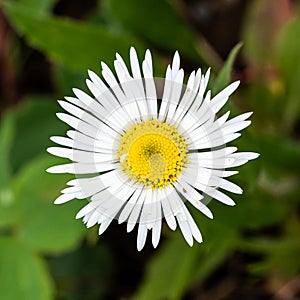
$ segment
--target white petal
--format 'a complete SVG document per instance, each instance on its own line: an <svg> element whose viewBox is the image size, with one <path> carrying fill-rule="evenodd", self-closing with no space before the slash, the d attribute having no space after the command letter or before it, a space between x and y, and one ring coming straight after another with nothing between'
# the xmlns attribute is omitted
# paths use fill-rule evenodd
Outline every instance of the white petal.
<svg viewBox="0 0 300 300"><path fill-rule="evenodd" d="M225 124L222 129L222 132L224 135L240 131L245 128L249 126L251 123L251 121L242 121L244 122L240 122L229 125Z"/></svg>
<svg viewBox="0 0 300 300"><path fill-rule="evenodd" d="M196 100L193 104L191 108L191 110L197 111L199 112L202 110L204 101L203 99L206 98L207 101L208 99L207 95L208 96L209 94L209 101L210 99L210 92L209 90L205 97L204 98L205 93L208 83L210 75L210 67L205 74L201 76L201 71L199 75L197 75L201 77L199 84L199 88ZM205 104L206 107L208 107L209 102L208 100Z"/></svg>
<svg viewBox="0 0 300 300"><path fill-rule="evenodd" d="M117 52L116 54L116 59L119 63L123 70L123 73L127 74L126 75L126 76L130 76L128 69L122 57Z"/></svg>
<svg viewBox="0 0 300 300"><path fill-rule="evenodd" d="M194 84L192 88L194 90L196 91L194 92L198 92L198 91L200 87L200 83L201 81L202 71L200 67L196 72L196 74Z"/></svg>
<svg viewBox="0 0 300 300"><path fill-rule="evenodd" d="M143 204L143 206L140 217L140 221L138 222L145 224L148 229L150 229L154 226L156 219L156 205L153 195L154 194L152 190L150 189L146 189L145 192L145 200Z"/></svg>
<svg viewBox="0 0 300 300"><path fill-rule="evenodd" d="M178 51L176 51L173 58L172 65L172 70L174 70L174 77L171 78L173 78L177 76L175 75L178 71L180 66L180 57Z"/></svg>
<svg viewBox="0 0 300 300"><path fill-rule="evenodd" d="M187 208L185 207L188 223L193 236L195 240L199 243L200 243L204 240L202 240L202 236L198 227L194 220L190 214Z"/></svg>
<svg viewBox="0 0 300 300"><path fill-rule="evenodd" d="M52 136L51 138L50 136L50 140L57 144L65 146L72 148L73 146L73 140L65 137L56 136Z"/></svg>
<svg viewBox="0 0 300 300"><path fill-rule="evenodd" d="M229 156L235 158L233 159L242 160L251 160L255 159L261 155L259 153L251 152L237 152L239 153L234 153Z"/></svg>
<svg viewBox="0 0 300 300"><path fill-rule="evenodd" d="M141 73L138 59L136 51L134 47L131 47L130 50L130 61L132 73L134 78L136 79L141 78Z"/></svg>
<svg viewBox="0 0 300 300"><path fill-rule="evenodd" d="M114 164L108 163L91 164L79 163L69 163L71 164L66 164L54 166L47 169L46 171L50 173L61 173L80 174L89 174L108 171L116 168Z"/></svg>
<svg viewBox="0 0 300 300"><path fill-rule="evenodd" d="M141 210L146 197L146 192L143 190L141 193L141 194L138 199L138 200L132 210L130 215L128 219L127 228L127 232L128 232L132 231L139 217L140 213Z"/></svg>
<svg viewBox="0 0 300 300"><path fill-rule="evenodd" d="M243 121L249 118L253 113L254 112L246 112L248 113L244 113L235 117L231 119L227 122L225 123L228 125L229 125L239 122Z"/></svg>
<svg viewBox="0 0 300 300"><path fill-rule="evenodd" d="M101 92L102 93L107 90L108 90L108 88L100 78L97 74L90 70L88 70L88 74L92 81L97 87Z"/></svg>
<svg viewBox="0 0 300 300"><path fill-rule="evenodd" d="M144 77L145 88L145 92L148 104L149 110L149 114L151 118L156 118L158 113L157 108L157 97L155 84L153 78L152 59L151 54L149 50L147 50L145 56L145 58L142 64L142 68Z"/></svg>
<svg viewBox="0 0 300 300"><path fill-rule="evenodd" d="M179 103L181 99L181 92L182 90L184 73L182 69L177 73L177 75L174 80L172 88L172 91L170 95L169 102L169 107L168 107L166 119L170 121L172 121L174 117L174 114Z"/></svg>
<svg viewBox="0 0 300 300"><path fill-rule="evenodd" d="M168 225L171 230L175 230L177 226L176 220L174 216L170 205L169 200L167 196L162 194L162 193L164 193L159 190L157 190L158 196L160 198L161 206L162 204L163 215Z"/></svg>
<svg viewBox="0 0 300 300"><path fill-rule="evenodd" d="M91 216L92 216L93 212L92 210L91 212L87 213L83 218L82 220L84 224L87 224L88 221Z"/></svg>
<svg viewBox="0 0 300 300"><path fill-rule="evenodd" d="M96 99L100 98L100 97L103 92L99 87L90 80L88 79L86 79L86 84L89 89L93 95Z"/></svg>
<svg viewBox="0 0 300 300"><path fill-rule="evenodd" d="M63 194L58 197L54 202L54 204L60 204L65 203L77 197L73 197L76 196L72 193L73 194Z"/></svg>
<svg viewBox="0 0 300 300"><path fill-rule="evenodd" d="M112 153L113 149L112 150L111 144L109 148L108 145L102 141L97 139L97 136L91 137L79 132L73 130L69 130L68 132L67 130L67 136L71 138L73 141L73 148L80 148L82 144L86 145L87 147L91 149L96 149L94 150L92 151L97 151L95 150L99 148L101 153Z"/></svg>
<svg viewBox="0 0 300 300"><path fill-rule="evenodd" d="M225 157L237 151L237 147L226 147L216 150L214 150L202 152L198 152L190 153L189 155L189 159L192 160L196 160L200 159L205 160L216 160L214 159Z"/></svg>
<svg viewBox="0 0 300 300"><path fill-rule="evenodd" d="M87 94L81 90L76 88L73 88L72 90L73 92L79 100L83 103L88 107L91 105L95 102L95 100Z"/></svg>
<svg viewBox="0 0 300 300"><path fill-rule="evenodd" d="M213 148L217 147L222 146L231 141L236 139L242 135L239 133L234 133L223 136L218 133L215 133L217 134L211 136L211 140L210 137L207 137L207 138L200 141L196 142L193 141L193 144L191 146L191 150L194 149L202 149Z"/></svg>
<svg viewBox="0 0 300 300"><path fill-rule="evenodd" d="M51 147L46 150L53 155L60 157L67 158L75 162L90 163L112 163L116 161L116 158L111 154L98 153L92 152L73 149L68 148L56 147Z"/></svg>
<svg viewBox="0 0 300 300"><path fill-rule="evenodd" d="M172 71L170 65L167 68L165 78L163 94L160 108L158 118L160 121L164 121L166 114L168 105L170 100L171 100L170 97L172 89L172 74L171 76Z"/></svg>
<svg viewBox="0 0 300 300"><path fill-rule="evenodd" d="M218 157L206 158L196 157L198 156L197 153L193 153L189 155L190 161L192 164L196 164L201 167L207 168L211 168L220 169L227 168L235 166L235 159L228 155L223 157Z"/></svg>
<svg viewBox="0 0 300 300"><path fill-rule="evenodd" d="M84 122L79 119L64 113L56 113L57 117L64 122L69 125L73 128L91 137L96 136L98 129L93 126Z"/></svg>
<svg viewBox="0 0 300 300"><path fill-rule="evenodd" d="M96 209L95 209L92 214L87 221L86 225L87 227L88 228L89 228L97 224L100 217L101 217L101 213Z"/></svg>
<svg viewBox="0 0 300 300"><path fill-rule="evenodd" d="M122 223L127 220L131 212L132 211L141 195L142 190L141 189L137 189L129 200L124 207L119 217L119 224Z"/></svg>
<svg viewBox="0 0 300 300"><path fill-rule="evenodd" d="M215 189L206 189L204 192L215 199L225 204L230 206L234 206L235 204L235 203L230 197L223 193Z"/></svg>
<svg viewBox="0 0 300 300"><path fill-rule="evenodd" d="M73 187L68 187L62 190L61 193L66 194L70 193L79 192L81 191L81 188L77 186L71 186Z"/></svg>
<svg viewBox="0 0 300 300"><path fill-rule="evenodd" d="M207 206L202 203L201 201L204 197L193 188L187 183L183 180L181 180L175 185L178 187L178 191L196 208L208 217L212 219L213 218L213 214L212 213Z"/></svg>
<svg viewBox="0 0 300 300"><path fill-rule="evenodd" d="M182 219L180 220L184 220L185 216L185 214L182 207L184 206L184 204L180 198L176 190L172 186L172 191L170 195L168 196L169 202L170 205L174 216L178 219L179 216Z"/></svg>
<svg viewBox="0 0 300 300"><path fill-rule="evenodd" d="M157 208L156 217L156 221L152 229L152 243L154 248L156 248L159 242L161 233L162 218L161 213L161 204L162 203L158 202L157 203L156 210Z"/></svg>
<svg viewBox="0 0 300 300"><path fill-rule="evenodd" d="M141 223L140 223L138 228L137 245L137 250L140 251L141 251L145 244L148 230L145 224Z"/></svg>
<svg viewBox="0 0 300 300"><path fill-rule="evenodd" d="M127 181L119 179L118 170L113 170L115 171L107 172L98 176L96 176L89 178L78 178L74 180L69 181L66 185L73 185L73 188L77 189L79 188L81 192L85 197L83 198L87 198L95 195L104 190L105 190L112 185L116 185L120 186Z"/></svg>
<svg viewBox="0 0 300 300"><path fill-rule="evenodd" d="M50 140L60 145L76 149L81 150L89 151L93 152L109 154L112 155L112 151L110 149L110 151L106 149L102 149L94 145L86 144L82 143L72 139L58 136L52 136L54 137L50 137ZM95 143L95 140L92 140L93 143ZM90 137L84 136L88 138Z"/></svg>
<svg viewBox="0 0 300 300"><path fill-rule="evenodd" d="M243 192L243 190L237 185L229 181L224 179L220 179L220 182L219 187L230 192L238 194L242 194Z"/></svg>
<svg viewBox="0 0 300 300"><path fill-rule="evenodd" d="M210 105L211 109L216 113L222 108L227 101L229 96L236 90L239 85L239 83L241 82L238 81L234 82L228 86L220 92L214 97L212 99Z"/></svg>
<svg viewBox="0 0 300 300"><path fill-rule="evenodd" d="M104 232L108 227L112 221L114 219L110 218L108 218L103 222L102 222L99 228L99 235L103 234Z"/></svg>
<svg viewBox="0 0 300 300"><path fill-rule="evenodd" d="M179 217L177 217L177 220L182 233L185 239L189 246L192 246L193 244L193 236L187 220L181 220L181 218Z"/></svg>
<svg viewBox="0 0 300 300"><path fill-rule="evenodd" d="M174 114L173 119L177 124L179 124L181 119L188 110L196 96L197 92L197 87L195 87L195 84L196 78L194 70L190 75L188 80L186 89L178 107L177 108Z"/></svg>
<svg viewBox="0 0 300 300"><path fill-rule="evenodd" d="M97 207L98 202L96 201L92 201L90 202L79 211L76 216L76 219L82 218L83 217L89 213L95 210Z"/></svg>

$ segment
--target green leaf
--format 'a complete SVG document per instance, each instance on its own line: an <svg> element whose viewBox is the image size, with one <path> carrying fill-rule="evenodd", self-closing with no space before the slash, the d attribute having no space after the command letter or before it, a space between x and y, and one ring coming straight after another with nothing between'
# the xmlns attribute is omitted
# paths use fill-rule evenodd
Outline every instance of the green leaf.
<svg viewBox="0 0 300 300"><path fill-rule="evenodd" d="M9 162L11 147L15 132L15 122L12 113L8 112L2 116L2 117L0 125L0 170L1 168L0 177L0 189L7 186L10 182L11 176L11 171Z"/></svg>
<svg viewBox="0 0 300 300"><path fill-rule="evenodd" d="M11 225L15 223L17 217L15 207L15 200L13 192L11 186L5 186L7 187L2 187L0 190L0 227L5 227Z"/></svg>
<svg viewBox="0 0 300 300"><path fill-rule="evenodd" d="M84 200L75 200L63 205L54 205L53 202L59 195L66 182L72 176L64 175L54 175L46 173L46 168L53 165L61 163L61 160L45 155L35 159L22 169L15 181L15 195L18 206L19 219L16 231L19 238L21 240L32 248L42 251L54 253L67 251L76 247L81 240L85 232L85 228L81 221L75 220L75 216L78 211L87 202Z"/></svg>
<svg viewBox="0 0 300 300"><path fill-rule="evenodd" d="M41 258L30 252L28 249L24 248L22 244L10 238L4 237L0 237L0 265L1 299L10 300L48 300L52 299L53 293L53 286L44 263Z"/></svg>
<svg viewBox="0 0 300 300"><path fill-rule="evenodd" d="M178 299L188 284L190 274L197 259L198 253L197 246L191 249L180 236L176 234L176 238L173 237L172 240L168 241L152 260L149 265L148 271L139 290L135 295L133 299L143 300ZM168 276L160 276L163 274L168 274ZM180 259L178 259L178 255L180 252Z"/></svg>
<svg viewBox="0 0 300 300"><path fill-rule="evenodd" d="M300 50L300 43L299 39L300 29L300 17L299 15L287 24L279 35L277 48L275 52L280 71L283 78L281 78L282 82L279 81L279 88L281 84L282 96L281 101L279 104L281 109L280 112L283 119L282 125L287 129L292 130L294 123L298 121L300 117L299 92L300 78L300 60L299 56Z"/></svg>
<svg viewBox="0 0 300 300"><path fill-rule="evenodd" d="M290 140L283 136L273 135L260 134L255 138L259 143L260 152L262 161L265 166L270 170L278 170L278 171L291 173L300 174L299 166L300 164L300 150L299 143ZM276 151L273 150L276 149Z"/></svg>
<svg viewBox="0 0 300 300"><path fill-rule="evenodd" d="M261 1L259 0L250 2L244 18L244 25L242 29L242 39L246 45L244 50L248 60L256 65L260 64L264 65L271 62L274 54L273 48L274 44L274 39L278 34L278 20L273 19L275 15L271 13L272 9L276 9L276 7L271 4L276 2Z"/></svg>
<svg viewBox="0 0 300 300"><path fill-rule="evenodd" d="M34 47L42 51L53 60L62 64L72 70L85 72L89 69L98 70L100 61L106 59L112 62L114 58L114 53L118 51L121 55L128 56L130 46L134 46L139 50L144 49L141 43L131 36L126 34L121 34L110 31L103 26L94 26L66 19L47 16L42 16L35 14L25 7L14 2L5 2L6 12L12 24L19 33Z"/></svg>
<svg viewBox="0 0 300 300"><path fill-rule="evenodd" d="M15 218L14 207L14 199L12 190L11 185L11 175L10 157L11 149L15 131L15 121L12 112L5 112L2 117L0 128L0 191L0 226L6 226L14 223Z"/></svg>
<svg viewBox="0 0 300 300"><path fill-rule="evenodd" d="M294 277L299 273L300 263L299 259L297 259L300 249L300 241L299 234L300 224L298 219L293 216L287 220L284 235L275 238L269 237L260 237L252 239L241 244L242 248L247 249L248 252L258 253L264 255L264 259L251 264L250 267L250 271L256 274L276 273L279 277L287 279Z"/></svg>
<svg viewBox="0 0 300 300"><path fill-rule="evenodd" d="M176 12L169 1L161 0L146 1L136 0L124 0L120 1L116 0L106 0L104 3L104 10L105 8L109 19L113 19L126 30L144 39L149 41L158 47L173 51L178 50L185 56L200 63L201 61L199 54L196 49L196 44L197 38L189 26L183 22L183 21Z"/></svg>
<svg viewBox="0 0 300 300"><path fill-rule="evenodd" d="M66 125L58 120L55 114L60 110L60 108L55 99L43 96L31 96L26 98L22 104L14 113L16 130L15 131L15 138L12 144L10 157L11 165L14 171L18 170L23 164L29 161L38 155L45 152L46 148L52 145L52 142L49 140L50 136L64 134L67 128Z"/></svg>
<svg viewBox="0 0 300 300"><path fill-rule="evenodd" d="M223 67L219 73L214 83L212 88L213 94L217 93L227 86L230 82L231 74L233 67L234 62L241 47L242 47L242 43L240 42L232 49Z"/></svg>
<svg viewBox="0 0 300 300"><path fill-rule="evenodd" d="M215 219L214 221L223 224L223 226L229 227L233 230L235 229L238 231L245 229L257 229L274 224L283 220L289 207L289 202L284 203L281 198L275 198L271 193L263 191L262 189L254 189L253 191L245 190L243 195L234 196L230 194L237 204L233 207L228 207L218 203L216 207L211 208L214 213ZM249 216L251 217L244 217Z"/></svg>
<svg viewBox="0 0 300 300"><path fill-rule="evenodd" d="M233 231L210 220L206 221L202 216L198 219L202 220L201 229L204 233L204 241L202 244L195 243L194 247L189 247L182 236L178 233L170 233L173 237L166 242L149 263L145 278L143 279L142 284L132 299L144 300L177 299L181 299L184 292L193 284L202 280L212 272L225 258L229 251L235 247L236 243L236 238ZM169 274L163 277L162 274ZM206 239L205 234L208 234Z"/></svg>
<svg viewBox="0 0 300 300"><path fill-rule="evenodd" d="M297 38L300 33L300 17L298 16L289 22L287 24L280 33L276 50L276 57L278 62L281 69L284 73L286 80L292 80L293 74L296 70L295 68L300 65L300 60L299 56L300 48L300 43Z"/></svg>
<svg viewBox="0 0 300 300"><path fill-rule="evenodd" d="M47 14L55 4L59 0L18 0L18 3L20 3L32 10L37 14Z"/></svg>

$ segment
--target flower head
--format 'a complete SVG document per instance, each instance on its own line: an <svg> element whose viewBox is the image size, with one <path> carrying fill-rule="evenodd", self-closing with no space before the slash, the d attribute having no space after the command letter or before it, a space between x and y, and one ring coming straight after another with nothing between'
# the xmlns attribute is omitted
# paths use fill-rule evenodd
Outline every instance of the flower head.
<svg viewBox="0 0 300 300"><path fill-rule="evenodd" d="M57 117L74 129L67 132L67 137L53 136L51 140L61 146L46 149L53 155L70 159L72 163L50 167L47 171L53 173L68 173L79 175L76 179L70 181L54 203L59 204L75 199L88 199L89 203L79 211L76 218L82 218L87 227L99 224L99 234L103 233L115 218L119 223L127 222L127 231L131 232L138 223L137 249L141 250L144 246L148 231L152 231L152 243L155 248L159 243L163 217L171 229L175 230L178 224L187 243L191 246L194 239L202 243L202 236L185 204L186 200L208 217L213 217L211 212L204 202L209 197L228 205L234 205L234 201L221 190L241 194L243 189L226 179L238 172L225 169L242 165L259 155L252 152L237 152L237 147L227 147L225 144L241 136L239 132L251 123L247 120L252 113L245 113L229 120L229 112L218 118L217 114L240 83L234 82L212 98L210 91L206 91L210 70L203 74L200 69L190 74L186 87L183 83L184 73L180 66L179 53L175 53L172 64L168 66L165 79L154 79L153 74L151 52L147 50L141 68L135 48L130 48L130 72L121 56L117 54L114 63L116 77L106 64L101 63L103 80L91 71L86 82L92 96L77 89L72 89L76 97L65 97L65 101L57 101L68 114L58 112ZM159 95L160 90L164 91Z"/></svg>

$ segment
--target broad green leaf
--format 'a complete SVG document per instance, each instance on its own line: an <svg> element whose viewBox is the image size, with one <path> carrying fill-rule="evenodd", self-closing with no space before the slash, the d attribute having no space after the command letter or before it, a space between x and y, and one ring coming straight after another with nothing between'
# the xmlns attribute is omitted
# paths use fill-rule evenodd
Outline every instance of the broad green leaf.
<svg viewBox="0 0 300 300"><path fill-rule="evenodd" d="M14 224L16 221L17 216L16 214L16 210L15 205L16 207L15 198L13 192L13 191L10 185L7 186L0 189L0 228L8 226Z"/></svg>
<svg viewBox="0 0 300 300"><path fill-rule="evenodd" d="M0 124L0 170L1 168L0 176L0 189L7 186L9 184L11 177L11 168L9 162L10 153L13 139L14 138L15 130L15 122L14 117L11 112L6 112L2 117Z"/></svg>
<svg viewBox="0 0 300 300"><path fill-rule="evenodd" d="M281 72L282 77L279 83L282 87L281 112L281 116L283 120L283 126L290 131L293 127L294 123L298 121L300 117L299 92L300 78L300 57L299 59L300 47L299 35L300 33L300 16L298 15L295 19L287 24L279 35L276 53L277 62Z"/></svg>
<svg viewBox="0 0 300 300"><path fill-rule="evenodd" d="M38 155L45 152L47 147L54 144L48 139L53 135L63 135L68 127L62 122L58 120L55 114L62 109L60 107L57 103L56 99L43 96L32 96L27 98L23 102L14 113L15 115L16 129L15 138L12 144L10 158L11 164L14 171L18 170L23 164L29 161Z"/></svg>
<svg viewBox="0 0 300 300"><path fill-rule="evenodd" d="M197 259L198 253L197 246L191 249L179 235L176 235L176 237L166 243L162 249L156 254L150 263L146 275L140 288L133 299L143 300L178 299L190 281L190 275ZM160 276L163 274L168 274L168 276ZM177 258L180 253L180 259Z"/></svg>
<svg viewBox="0 0 300 300"><path fill-rule="evenodd" d="M282 113L282 120L283 118L282 126L288 133L293 132L294 128L296 125L300 117L299 93L300 77L300 64L296 67L295 65L295 70L293 73L293 79L289 82L287 82L286 87L286 93L282 98L285 102L284 110Z"/></svg>
<svg viewBox="0 0 300 300"><path fill-rule="evenodd" d="M26 5L29 9L33 10L36 14L47 14L55 4L59 0L18 0L18 3L23 3L21 4Z"/></svg>
<svg viewBox="0 0 300 300"><path fill-rule="evenodd" d="M270 170L280 170L281 172L285 172L299 174L300 172L299 168L300 164L300 150L299 143L288 139L285 137L276 135L269 135L259 134L256 138L257 142L258 141L261 154L261 158L264 165Z"/></svg>
<svg viewBox="0 0 300 300"><path fill-rule="evenodd" d="M11 175L10 156L11 149L12 143L14 137L15 129L15 121L12 112L5 112L2 117L0 128L0 191L0 226L6 226L14 223L15 217L14 203L14 199L13 192L11 186Z"/></svg>
<svg viewBox="0 0 300 300"><path fill-rule="evenodd" d="M274 54L273 48L275 39L278 35L279 26L282 22L278 16L282 17L281 14L273 14L272 11L278 9L278 3L271 1L257 0L255 1L251 1L248 5L244 19L244 25L242 29L242 39L245 45L244 53L247 55L247 60L253 63L258 64L265 65L273 61ZM283 15L285 14L284 8L285 4L281 6Z"/></svg>
<svg viewBox="0 0 300 300"><path fill-rule="evenodd" d="M1 284L0 295L1 299L10 300L48 300L53 299L53 285L47 271L45 264L40 257L32 253L19 242L11 238L5 237L0 237L0 280Z"/></svg>
<svg viewBox="0 0 300 300"><path fill-rule="evenodd" d="M292 216L287 221L286 229L284 231L284 235L274 239L271 237L258 237L245 242L240 245L246 251L265 255L264 259L251 264L250 267L250 271L257 274L275 273L282 278L290 278L297 275L299 273L300 263L298 257L300 249L300 241L299 234L300 224L298 219Z"/></svg>
<svg viewBox="0 0 300 300"><path fill-rule="evenodd" d="M249 107L249 110L254 112L253 116L251 116L253 123L250 128L256 132L261 132L261 128L266 128L262 133L273 132L270 128L274 128L273 131L277 134L279 130L281 130L282 125L281 118L282 120L283 99L274 94L270 88L270 82L263 76L258 78L250 85L244 88L241 92L244 93L240 96L246 103Z"/></svg>
<svg viewBox="0 0 300 300"><path fill-rule="evenodd" d="M210 237L201 244L196 243L192 248L187 245L183 237L178 233L172 233L172 238L166 242L155 256L150 261L144 278L140 287L132 299L144 300L177 299L181 299L184 292L193 284L202 280L212 272L224 259L228 253L235 245L235 238L232 237L230 231L224 230L219 226L217 231L216 223L208 227L212 230ZM220 237L227 232L226 239Z"/></svg>
<svg viewBox="0 0 300 300"><path fill-rule="evenodd" d="M284 202L281 197L274 198L270 192L266 192L261 189L254 189L253 191L245 190L243 195L233 195L229 193L236 203L235 207L229 207L219 203L216 203L216 199L208 205L212 210L214 214L214 221L219 223L226 227L237 230L239 232L244 229L256 229L274 224L283 220L289 207L289 202Z"/></svg>
<svg viewBox="0 0 300 300"><path fill-rule="evenodd" d="M232 49L223 67L219 73L212 87L213 94L215 94L219 92L224 88L230 83L231 74L233 67L234 62L241 47L242 47L242 43L240 42Z"/></svg>
<svg viewBox="0 0 300 300"><path fill-rule="evenodd" d="M300 33L300 17L298 16L293 19L284 27L280 33L278 38L278 42L276 50L276 57L278 62L281 69L284 73L285 78L292 81L294 72L296 71L295 68L300 65L300 60L299 56L300 48L300 43L297 38Z"/></svg>
<svg viewBox="0 0 300 300"><path fill-rule="evenodd" d="M113 19L126 30L146 40L148 40L155 45L164 49L175 51L178 50L185 56L199 63L201 60L196 49L196 44L197 38L191 29L183 21L176 12L169 1L161 0L145 1L147 0L124 0L120 1L114 0L106 0L103 4L109 19Z"/></svg>
<svg viewBox="0 0 300 300"><path fill-rule="evenodd" d="M86 24L68 19L37 15L25 7L14 2L5 2L6 12L12 24L19 33L34 47L42 51L53 60L62 64L71 70L85 72L89 69L98 70L100 61L105 59L108 63L113 61L116 51L127 57L130 46L134 46L139 50L144 49L141 42L129 35L117 33L110 31L105 26L95 26Z"/></svg>
<svg viewBox="0 0 300 300"><path fill-rule="evenodd" d="M35 249L42 251L54 253L67 251L74 248L81 240L86 229L80 220L75 220L75 215L82 206L86 204L86 200L75 200L62 205L54 205L53 202L59 195L60 191L71 176L47 174L45 170L50 166L61 163L61 161L48 155L43 155L33 160L23 168L16 178L15 183L15 195L17 203L19 216L17 233L20 240Z"/></svg>

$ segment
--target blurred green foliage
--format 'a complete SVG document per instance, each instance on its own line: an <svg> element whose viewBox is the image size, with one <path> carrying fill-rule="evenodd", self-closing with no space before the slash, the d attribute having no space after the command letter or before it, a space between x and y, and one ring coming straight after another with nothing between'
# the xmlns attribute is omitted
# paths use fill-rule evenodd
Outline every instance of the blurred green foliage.
<svg viewBox="0 0 300 300"><path fill-rule="evenodd" d="M142 50L144 49L141 42L133 36L113 32L100 25L96 26L81 22L76 22L69 19L65 19L37 14L25 5L16 5L12 2L6 2L6 10L11 20L18 31L27 38L29 43L33 46L46 53L52 59L62 64L71 70L86 72L87 69L98 70L99 57L111 57L111 62L113 53L118 52L125 57L130 46L134 45L137 49Z"/></svg>
<svg viewBox="0 0 300 300"><path fill-rule="evenodd" d="M300 103L299 99L300 73L299 48L300 16L296 15L276 36L270 49L263 44L262 33L257 28L261 21L261 2L255 0L244 27L244 48L239 44L233 49L218 76L214 73L215 80L211 87L215 93L228 84L238 52L242 50L254 74L251 84L244 85L227 108L234 114L247 110L254 110L253 124L235 144L241 149L261 152L261 158L240 169L241 173L233 179L245 189L244 196L233 196L237 204L234 208L213 202L209 204L216 219L210 220L190 209L204 236L204 243L191 248L187 246L179 232L164 232L164 241L147 262L141 282L131 289L136 291L131 299L181 299L188 290L205 281L235 251L262 255L262 259L248 263L248 273L262 278L273 276L285 281L299 274L300 232L299 205L299 179L300 157L299 137ZM53 176L44 171L48 167L60 161L45 154L45 150L51 143L48 138L52 135L64 135L66 127L54 117L59 108L55 101L55 95L26 95L18 107L5 110L1 117L0 139L0 298L8 300L23 299L37 300L52 299L102 299L109 293L108 288L115 289L113 278L118 270L109 243L101 240L102 247L95 245L95 231L87 229L73 218L85 201L73 201L58 207L52 204L69 175ZM57 0L20 0L4 2L5 12L11 25L28 44L42 52L52 63L52 78L60 97L71 92L72 87L82 87L87 69L98 70L100 60L112 63L115 52L119 52L127 61L129 47L134 45L140 56L148 46L154 51L156 75L161 75L165 65L165 59L159 50L172 53L177 49L196 68L209 65L212 56L203 50L200 37L181 16L177 7L168 1L106 0L101 2L101 16L96 23L94 18L77 21L52 15L52 9ZM81 275L89 280L94 276L99 279L87 293L80 293L77 280ZM280 226L280 233L266 235L264 229ZM267 71L271 67L271 75Z"/></svg>

